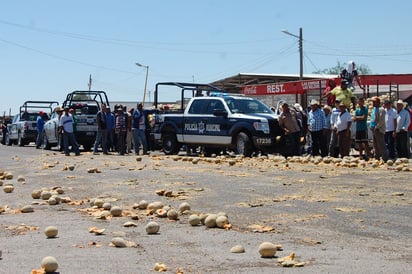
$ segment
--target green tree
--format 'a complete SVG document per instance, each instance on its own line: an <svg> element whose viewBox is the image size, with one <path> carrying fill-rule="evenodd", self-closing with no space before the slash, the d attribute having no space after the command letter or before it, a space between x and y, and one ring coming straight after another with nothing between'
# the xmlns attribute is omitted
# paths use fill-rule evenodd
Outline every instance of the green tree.
<svg viewBox="0 0 412 274"><path fill-rule="evenodd" d="M333 67L327 68L322 70L318 70L313 72L315 74L322 74L339 75L344 68L346 68L346 63L345 63L338 61L337 60L337 65ZM356 68L358 72L360 75L364 75L371 74L372 72L370 68L367 65L361 64L360 65L356 64Z"/></svg>

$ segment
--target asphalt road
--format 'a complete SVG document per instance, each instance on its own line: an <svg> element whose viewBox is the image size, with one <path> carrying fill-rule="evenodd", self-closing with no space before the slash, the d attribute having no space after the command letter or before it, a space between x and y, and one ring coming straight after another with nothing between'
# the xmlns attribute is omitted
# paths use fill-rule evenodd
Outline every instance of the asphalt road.
<svg viewBox="0 0 412 274"><path fill-rule="evenodd" d="M13 180L2 180L4 185L11 182L15 187L12 193L0 192L0 235L0 273L29 273L33 269L39 269L43 256L53 256L59 261L58 273L154 273L155 263L165 263L169 273L296 273L408 273L412 268L412 196L411 171L398 171L385 165L374 167L369 163L362 167L347 168L335 164L282 162L279 157L242 159L238 158L214 158L165 156L158 151L149 156L94 155L84 151L81 156L67 157L56 151L37 150L33 147L0 146L0 169L13 174ZM141 200L156 201L177 209L183 201L191 204L191 211L179 216L177 222L147 214L146 210L133 209L133 205ZM191 213L213 213L226 212L232 229L208 228L202 225L193 227L187 223ZM69 197L72 202L50 205L40 199L32 199L31 192L43 188L51 189L58 186L65 190L61 197ZM102 211L91 207L90 200L99 197L123 209L123 216L104 219L95 218ZM283 246L274 258L262 258L258 252L259 245L266 241ZM292 252L296 253L296 261L305 262L304 266L298 269L283 268L276 261ZM116 248L109 245L114 236L122 236L125 240L136 243L136 247ZM151 221L159 222L160 230L157 235L147 235L145 225ZM46 238L43 231L50 224L59 228L58 238ZM90 226L105 229L104 234L97 236L89 231ZM231 253L230 249L236 245L243 245L246 253ZM27 205L33 206L34 213L21 213L20 209ZM172 191L172 197L157 195L156 190ZM136 227L123 227L126 221L134 222ZM97 169L101 173L88 173L90 169ZM17 181L18 176L22 176L26 181Z"/></svg>

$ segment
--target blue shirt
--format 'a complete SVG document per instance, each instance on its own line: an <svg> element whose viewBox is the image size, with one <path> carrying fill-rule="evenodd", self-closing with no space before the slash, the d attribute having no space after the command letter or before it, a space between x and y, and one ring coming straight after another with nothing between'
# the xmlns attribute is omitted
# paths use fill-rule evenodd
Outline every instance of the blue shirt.
<svg viewBox="0 0 412 274"><path fill-rule="evenodd" d="M404 129L407 133L410 122L410 115L408 110L404 109L402 109L398 114L397 122L397 126L396 131L397 133Z"/></svg>
<svg viewBox="0 0 412 274"><path fill-rule="evenodd" d="M376 107L374 107L371 114L370 126L371 128L375 128L376 127L375 116L376 118L376 113L378 110L378 108Z"/></svg>
<svg viewBox="0 0 412 274"><path fill-rule="evenodd" d="M108 130L113 130L115 127L115 118L113 114L114 113L108 112L110 113L106 113L106 117L107 127Z"/></svg>
<svg viewBox="0 0 412 274"><path fill-rule="evenodd" d="M309 125L312 132L323 130L325 128L327 128L326 122L326 118L324 112L320 109L319 108L315 111L311 110L309 113L308 120L308 125Z"/></svg>
<svg viewBox="0 0 412 274"><path fill-rule="evenodd" d="M355 112L355 116L365 116L365 118L364 120L360 120L356 121L356 131L363 131L367 130L367 123L368 111L367 107L363 106L363 108L357 108Z"/></svg>
<svg viewBox="0 0 412 274"><path fill-rule="evenodd" d="M326 123L326 127L327 129L331 129L331 119L332 115L331 112L327 115L325 114Z"/></svg>
<svg viewBox="0 0 412 274"><path fill-rule="evenodd" d="M138 129L139 127L139 122L140 118L143 114L143 112L139 112L136 108L133 113L133 119L132 128Z"/></svg>
<svg viewBox="0 0 412 274"><path fill-rule="evenodd" d="M44 120L41 116L38 116L36 122L37 130L38 132L42 132L44 128L45 121Z"/></svg>

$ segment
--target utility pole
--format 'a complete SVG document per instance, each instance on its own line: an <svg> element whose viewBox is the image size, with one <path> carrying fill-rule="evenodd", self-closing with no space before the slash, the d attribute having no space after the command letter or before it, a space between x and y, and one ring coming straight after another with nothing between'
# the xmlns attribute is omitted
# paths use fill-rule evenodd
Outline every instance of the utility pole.
<svg viewBox="0 0 412 274"><path fill-rule="evenodd" d="M299 45L299 63L300 67L299 74L299 80L303 80L303 31L301 26L299 29L299 35L293 34L291 33L287 30L282 30L282 32L286 34L294 37L298 39ZM296 102L298 102L298 93L296 93Z"/></svg>

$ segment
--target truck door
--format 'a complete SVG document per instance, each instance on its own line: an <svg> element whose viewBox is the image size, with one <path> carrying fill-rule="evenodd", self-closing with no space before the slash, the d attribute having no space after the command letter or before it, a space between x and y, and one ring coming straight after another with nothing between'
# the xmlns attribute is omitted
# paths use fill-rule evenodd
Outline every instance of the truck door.
<svg viewBox="0 0 412 274"><path fill-rule="evenodd" d="M223 144L228 142L229 138L226 137L228 129L226 126L226 117L222 115L216 116L213 114L215 110L225 110L223 103L218 99L211 99L200 99L193 101L187 113L184 118L183 133L183 139L185 143L200 144Z"/></svg>

